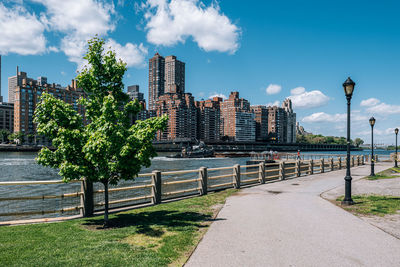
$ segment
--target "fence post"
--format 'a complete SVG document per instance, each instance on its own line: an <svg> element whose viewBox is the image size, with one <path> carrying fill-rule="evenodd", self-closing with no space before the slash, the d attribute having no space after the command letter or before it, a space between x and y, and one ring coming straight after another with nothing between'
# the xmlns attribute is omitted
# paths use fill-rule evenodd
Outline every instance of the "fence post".
<svg viewBox="0 0 400 267"><path fill-rule="evenodd" d="M200 195L206 195L208 191L208 177L207 168L205 167L201 167L199 170L199 181Z"/></svg>
<svg viewBox="0 0 400 267"><path fill-rule="evenodd" d="M362 165L365 165L365 158L363 154L361 158L362 162L361 161Z"/></svg>
<svg viewBox="0 0 400 267"><path fill-rule="evenodd" d="M351 166L354 167L354 156L351 156Z"/></svg>
<svg viewBox="0 0 400 267"><path fill-rule="evenodd" d="M93 196L94 198L93 189L93 183L86 178L84 178L81 182L81 189L82 195L81 193L80 201L82 208L80 212L80 214L84 217L89 217L93 215L94 209L94 201Z"/></svg>
<svg viewBox="0 0 400 267"><path fill-rule="evenodd" d="M156 171L151 172L153 173L152 178L152 185L153 183L152 191L153 197L152 204L157 204L161 203L161 172L156 170Z"/></svg>
<svg viewBox="0 0 400 267"><path fill-rule="evenodd" d="M341 165L341 157L338 157L338 169L340 170L342 166Z"/></svg>
<svg viewBox="0 0 400 267"><path fill-rule="evenodd" d="M301 161L299 160L297 161L296 162L296 169L297 177L300 177L301 175Z"/></svg>
<svg viewBox="0 0 400 267"><path fill-rule="evenodd" d="M321 161L321 173L324 173L325 171L325 167L324 158L322 158Z"/></svg>
<svg viewBox="0 0 400 267"><path fill-rule="evenodd" d="M330 158L330 171L333 171L334 169L334 163L333 158Z"/></svg>
<svg viewBox="0 0 400 267"><path fill-rule="evenodd" d="M280 180L285 180L285 162L283 161L281 162L280 163L279 168L279 172Z"/></svg>
<svg viewBox="0 0 400 267"><path fill-rule="evenodd" d="M378 162L378 155L375 155L375 162Z"/></svg>
<svg viewBox="0 0 400 267"><path fill-rule="evenodd" d="M313 168L314 170L314 163L312 158L309 163L309 169L310 175L313 175L314 171Z"/></svg>
<svg viewBox="0 0 400 267"><path fill-rule="evenodd" d="M240 178L240 166L241 165L238 164L234 165L233 172L235 187L237 189L239 189L241 185Z"/></svg>
<svg viewBox="0 0 400 267"><path fill-rule="evenodd" d="M261 184L265 184L265 163L263 162L259 164L259 179Z"/></svg>

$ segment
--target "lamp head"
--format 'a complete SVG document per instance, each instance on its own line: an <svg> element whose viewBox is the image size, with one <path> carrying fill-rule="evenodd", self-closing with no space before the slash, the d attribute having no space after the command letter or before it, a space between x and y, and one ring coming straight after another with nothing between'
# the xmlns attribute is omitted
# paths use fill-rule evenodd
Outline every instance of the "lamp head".
<svg viewBox="0 0 400 267"><path fill-rule="evenodd" d="M376 121L374 117L371 117L369 120L370 125L373 127L375 125L375 121Z"/></svg>
<svg viewBox="0 0 400 267"><path fill-rule="evenodd" d="M395 134L397 135L399 131L399 129L397 127L395 130Z"/></svg>
<svg viewBox="0 0 400 267"><path fill-rule="evenodd" d="M355 84L355 82L350 79L352 78L348 77L348 79L343 83L343 87L345 92L346 97L351 98L354 90Z"/></svg>

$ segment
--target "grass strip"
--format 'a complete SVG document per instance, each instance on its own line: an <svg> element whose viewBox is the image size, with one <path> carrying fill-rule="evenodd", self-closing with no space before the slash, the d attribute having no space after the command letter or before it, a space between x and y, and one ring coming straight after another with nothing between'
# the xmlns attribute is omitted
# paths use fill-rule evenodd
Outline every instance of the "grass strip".
<svg viewBox="0 0 400 267"><path fill-rule="evenodd" d="M237 190L230 189L207 195L129 211L110 215L110 228L102 230L103 218L99 217L80 219L62 222L0 227L0 266L181 266L187 259L213 220L214 216L228 197Z"/></svg>
<svg viewBox="0 0 400 267"><path fill-rule="evenodd" d="M375 180L386 179L399 178L400 176L397 174L400 173L400 168L393 168L395 167L384 170L378 173L374 176L367 176L366 179L371 180Z"/></svg>
<svg viewBox="0 0 400 267"><path fill-rule="evenodd" d="M400 197L389 196L369 195L356 195L351 197L356 204L348 206L346 205L340 206L344 209L355 214L384 216L387 214L393 214L397 213L400 209ZM341 205L340 203L344 198L343 196L336 199L337 205Z"/></svg>

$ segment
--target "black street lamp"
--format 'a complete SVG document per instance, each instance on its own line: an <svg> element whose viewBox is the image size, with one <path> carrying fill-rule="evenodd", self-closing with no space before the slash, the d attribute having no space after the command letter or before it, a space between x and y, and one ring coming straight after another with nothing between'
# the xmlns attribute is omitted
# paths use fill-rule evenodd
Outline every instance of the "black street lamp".
<svg viewBox="0 0 400 267"><path fill-rule="evenodd" d="M371 117L369 120L369 122L371 126L371 146L372 150L371 155L371 172L370 176L375 176L374 169L374 148L373 133L373 129L375 124L375 120L376 121L374 117Z"/></svg>
<svg viewBox="0 0 400 267"><path fill-rule="evenodd" d="M397 127L395 130L396 139L395 146L395 166L393 166L397 168L398 166L397 162L398 150L397 139L399 131L399 130Z"/></svg>
<svg viewBox="0 0 400 267"><path fill-rule="evenodd" d="M342 202L343 205L350 205L354 204L354 203L351 197L351 184L352 178L350 172L350 108L352 95L354 90L355 84L351 79L349 76L348 78L343 84L343 86L347 101L347 149L346 170L346 175L344 179L345 181L345 196L343 201Z"/></svg>

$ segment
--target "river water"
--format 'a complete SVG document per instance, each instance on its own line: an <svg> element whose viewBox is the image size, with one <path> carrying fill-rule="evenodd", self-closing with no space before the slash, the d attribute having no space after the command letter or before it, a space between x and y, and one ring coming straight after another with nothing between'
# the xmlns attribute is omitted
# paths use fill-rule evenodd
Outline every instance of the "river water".
<svg viewBox="0 0 400 267"><path fill-rule="evenodd" d="M58 213L54 214L11 216L4 216L5 213L16 212L25 212L41 210L55 210L67 207L75 206L79 206L80 201L79 197L70 198L34 200L10 201L1 201L2 198L26 196L58 195L80 191L80 183L68 183L70 184L38 185L28 185L20 186L14 185L0 186L0 217L0 221L20 219L47 217L65 215ZM36 153L24 152L0 152L0 182L13 181L61 180L57 170L38 165L35 161ZM175 159L167 158L168 153L159 153L159 155L152 160L152 164L150 168L143 168L141 173L149 173L154 170L167 171L187 170L198 169L201 167L211 168L232 166L236 164L245 165L248 158L216 158L194 159ZM141 190L117 192L110 194L110 200L116 199L137 197L150 194L150 188ZM163 181L187 179L197 178L197 173L190 174L163 176ZM125 186L147 184L150 182L148 177L138 178L134 182L130 181L123 181L119 184ZM346 155L346 152L305 152L300 154L307 159L307 156L314 154L324 155L328 157L334 154ZM176 186L163 186L163 191L174 191L182 189L182 185ZM351 155L357 155L370 154L369 150L355 151ZM376 154L387 157L391 151L377 150ZM213 172L212 175L220 175L232 173L232 170ZM95 194L95 202L103 202L103 194ZM226 178L218 181L219 183L226 182L231 182L231 178ZM102 189L102 184L95 184L95 190ZM185 185L184 189L191 186L196 187L197 183ZM67 214L76 214L76 212L67 212ZM209 181L210 185L214 181ZM125 204L134 204L134 202Z"/></svg>

